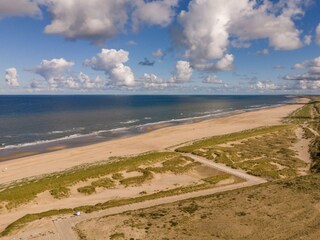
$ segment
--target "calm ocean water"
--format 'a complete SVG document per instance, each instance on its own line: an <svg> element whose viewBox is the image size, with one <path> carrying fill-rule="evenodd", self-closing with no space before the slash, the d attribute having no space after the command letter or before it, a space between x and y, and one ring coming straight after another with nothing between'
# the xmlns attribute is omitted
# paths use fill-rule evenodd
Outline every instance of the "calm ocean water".
<svg viewBox="0 0 320 240"><path fill-rule="evenodd" d="M166 123L176 124L191 121L195 119L202 119L215 117L241 110L248 110L291 102L293 98L285 96L0 96L0 137L1 151L8 149L16 149L26 146L31 146L43 143L56 142L87 137L95 137L101 139L107 139L128 134L143 132L148 127L159 124Z"/></svg>

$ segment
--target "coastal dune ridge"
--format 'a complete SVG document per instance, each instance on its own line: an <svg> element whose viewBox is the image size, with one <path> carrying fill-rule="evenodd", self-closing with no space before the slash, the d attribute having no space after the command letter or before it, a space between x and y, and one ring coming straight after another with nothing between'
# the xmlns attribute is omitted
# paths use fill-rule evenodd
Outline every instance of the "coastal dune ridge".
<svg viewBox="0 0 320 240"><path fill-rule="evenodd" d="M93 163L106 160L113 156L125 156L138 154L150 151L157 151L167 149L173 146L178 146L185 143L212 136L226 134L264 126L270 126L280 124L283 119L291 113L296 110L309 101L309 99L303 98L297 98L296 102L279 106L266 108L253 111L249 111L233 115L186 124L166 127L138 135L79 147L63 149L51 152L9 160L9 161L0 162L0 185L21 179L64 170L82 164Z"/></svg>

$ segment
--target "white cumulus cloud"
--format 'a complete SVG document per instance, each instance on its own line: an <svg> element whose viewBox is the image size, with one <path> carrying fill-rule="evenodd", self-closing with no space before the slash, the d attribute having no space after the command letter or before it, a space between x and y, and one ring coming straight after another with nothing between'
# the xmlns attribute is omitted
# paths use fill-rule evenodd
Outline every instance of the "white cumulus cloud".
<svg viewBox="0 0 320 240"><path fill-rule="evenodd" d="M305 72L297 74L289 75L284 76L283 79L286 80L296 81L298 86L302 89L318 89L320 86L320 57L318 57L311 60L300 63L295 64L292 68L292 69L299 70L305 70Z"/></svg>
<svg viewBox="0 0 320 240"><path fill-rule="evenodd" d="M80 72L77 79L80 84L82 88L87 89L99 89L104 88L105 84L104 80L99 76L96 76L96 78L92 78L90 77L86 74L82 72Z"/></svg>
<svg viewBox="0 0 320 240"><path fill-rule="evenodd" d="M247 6L245 9L233 23L230 23L230 33L242 40L267 39L269 40L269 45L277 50L293 50L302 47L303 45L300 38L300 31L295 26L293 19L304 14L303 8L303 1L297 0L281 0L277 3L272 3L271 1L265 0L262 5L258 6L254 4L254 1L247 1Z"/></svg>
<svg viewBox="0 0 320 240"><path fill-rule="evenodd" d="M157 0L153 1L141 0L53 0L2 0L0 3L0 18L11 16L28 16L35 17L43 15L41 9L45 9L49 14L50 18L50 23L45 27L44 32L48 34L53 34L60 35L67 39L75 40L80 39L85 39L94 44L102 45L107 40L121 33L125 33L129 29L138 30L139 26L144 24L149 25L158 25L164 27L171 23L175 15L175 8L178 4L178 0Z"/></svg>
<svg viewBox="0 0 320 240"><path fill-rule="evenodd" d="M185 55L192 60L192 62L202 63L207 60L223 58L227 53L230 44L240 47L248 47L250 41L258 39L267 39L271 47L277 50L291 50L299 48L303 46L300 36L300 31L295 27L294 19L304 14L303 7L305 2L298 0L281 0L275 3L268 0L261 1L241 0L191 0L187 11L182 11L179 15L179 21L182 27L182 33L186 50Z"/></svg>
<svg viewBox="0 0 320 240"><path fill-rule="evenodd" d="M100 71L104 71L116 85L123 85L130 86L134 85L135 81L134 75L130 67L124 65L129 59L129 52L121 49L120 50L110 49L102 49L100 53L90 59L85 60L84 65L90 67L95 70Z"/></svg>
<svg viewBox="0 0 320 240"><path fill-rule="evenodd" d="M279 89L279 86L278 86L274 83L270 81L258 81L250 86L252 87L250 88L257 90L275 90Z"/></svg>
<svg viewBox="0 0 320 240"><path fill-rule="evenodd" d="M308 69L309 72L314 73L320 73L320 56L318 57L308 61L303 61L305 62L295 64L292 68L298 70L304 69Z"/></svg>
<svg viewBox="0 0 320 240"><path fill-rule="evenodd" d="M178 0L165 0L149 1L145 2L144 0L134 0L131 2L135 5L134 10L132 15L133 29L135 32L140 25L144 23L150 25L159 25L164 27L170 24L172 20L175 15L174 7L178 6Z"/></svg>
<svg viewBox="0 0 320 240"><path fill-rule="evenodd" d="M299 82L298 80L298 85L301 89L305 90L312 89L310 90L319 89L320 87L320 80L312 81L304 80L300 80Z"/></svg>
<svg viewBox="0 0 320 240"><path fill-rule="evenodd" d="M6 68L5 80L8 85L13 87L17 87L21 85L19 84L18 80L18 76L16 68L8 68L7 70Z"/></svg>
<svg viewBox="0 0 320 240"><path fill-rule="evenodd" d="M186 82L190 80L191 79L193 70L192 69L189 62L187 61L183 61L179 60L181 61L177 61L175 68L175 72L173 73L172 80L174 82Z"/></svg>
<svg viewBox="0 0 320 240"><path fill-rule="evenodd" d="M213 84L223 84L223 81L220 79L215 75L211 75L207 76L204 78L202 82L204 83Z"/></svg>
<svg viewBox="0 0 320 240"><path fill-rule="evenodd" d="M169 82L162 78L157 76L158 75L153 74L149 74L145 73L143 77L143 82L142 82L144 87L147 88L156 88L163 89L169 86L170 84Z"/></svg>
<svg viewBox="0 0 320 240"><path fill-rule="evenodd" d="M199 63L200 62L196 62L192 64L193 68L194 68L201 71L214 71L212 72L221 71L229 71L233 69L233 65L234 57L232 54L227 54L220 59L218 61L212 62L203 61Z"/></svg>
<svg viewBox="0 0 320 240"><path fill-rule="evenodd" d="M58 34L63 36L68 39L89 39L92 43L101 44L108 39L123 31L128 18L126 7L127 1L125 0L92 0L88 1L70 0L46 0L48 9L52 16L52 22L45 27L45 33L52 34Z"/></svg>
<svg viewBox="0 0 320 240"><path fill-rule="evenodd" d="M44 60L42 60L40 64L34 68L28 70L30 71L40 75L41 76L46 80L49 85L51 89L62 88L65 86L72 88L76 88L78 86L77 85L73 80L68 73L70 70L74 65L74 63L70 61L68 61L62 58L58 59Z"/></svg>

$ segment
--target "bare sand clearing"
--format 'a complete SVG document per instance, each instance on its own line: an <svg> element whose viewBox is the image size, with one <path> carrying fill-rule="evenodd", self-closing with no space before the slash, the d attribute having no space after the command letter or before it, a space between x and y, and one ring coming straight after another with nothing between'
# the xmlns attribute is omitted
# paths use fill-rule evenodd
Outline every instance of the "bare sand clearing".
<svg viewBox="0 0 320 240"><path fill-rule="evenodd" d="M243 113L222 118L209 120L190 124L175 126L159 129L145 134L123 139L114 140L82 147L67 149L63 149L58 151L16 159L0 163L0 184L5 183L24 178L63 170L81 164L88 163L92 163L97 161L106 160L111 156L121 156L141 153L153 150L163 150L172 146L199 139L211 136L230 133L263 126L267 126L279 124L283 118L300 107L301 103L305 103L309 101L308 99L299 99L299 103L272 108Z"/></svg>

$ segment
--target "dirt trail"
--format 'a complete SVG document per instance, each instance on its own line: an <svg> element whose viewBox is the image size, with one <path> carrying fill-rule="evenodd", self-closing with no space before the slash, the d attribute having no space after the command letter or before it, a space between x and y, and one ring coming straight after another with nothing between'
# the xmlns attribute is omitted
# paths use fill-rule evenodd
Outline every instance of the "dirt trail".
<svg viewBox="0 0 320 240"><path fill-rule="evenodd" d="M292 149L297 152L297 157L303 161L309 164L311 164L312 160L311 161L309 150L310 140L305 138L304 137L304 132L302 128L297 128L295 132L298 141L297 142L293 144L293 148Z"/></svg>

